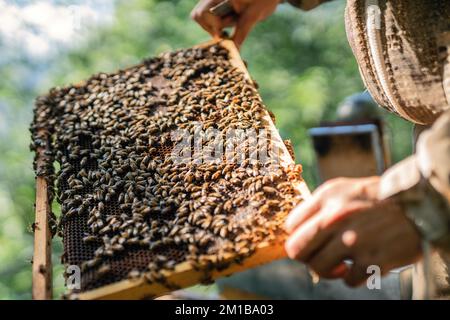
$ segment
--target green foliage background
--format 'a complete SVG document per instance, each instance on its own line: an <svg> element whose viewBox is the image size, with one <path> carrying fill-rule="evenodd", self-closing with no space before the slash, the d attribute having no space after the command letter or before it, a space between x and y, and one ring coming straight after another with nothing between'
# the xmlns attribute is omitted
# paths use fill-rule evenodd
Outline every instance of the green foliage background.
<svg viewBox="0 0 450 320"><path fill-rule="evenodd" d="M0 119L0 186L0 299L27 299L31 297L31 281L32 235L28 227L33 222L34 184L34 174L32 170L32 154L28 151L29 139L28 126L32 118L33 99L53 86L77 82L97 72L104 71L108 72L137 63L142 59L162 52L194 45L209 40L209 36L189 19L189 13L196 1L176 0L167 1L145 0L116 1L115 18L112 24L89 29L89 35L70 51L62 50L52 62L44 65L31 62L19 54L9 57L7 63L0 64L0 111L7 115ZM313 154L306 129L317 125L320 120L333 118L336 106L345 96L364 90L357 66L346 40L343 18L344 1L335 1L310 12L305 13L283 4L272 17L258 25L242 48L242 56L247 62L251 74L258 83L265 105L275 113L281 135L292 140L298 160L304 167L304 176L311 188L317 186ZM410 124L393 116L386 114L392 141L394 159L398 161L410 153ZM56 298L63 292L62 267L58 261L61 250L60 239L54 239L54 284ZM27 78L30 73L46 73L33 83ZM0 55L4 45L0 39Z"/></svg>

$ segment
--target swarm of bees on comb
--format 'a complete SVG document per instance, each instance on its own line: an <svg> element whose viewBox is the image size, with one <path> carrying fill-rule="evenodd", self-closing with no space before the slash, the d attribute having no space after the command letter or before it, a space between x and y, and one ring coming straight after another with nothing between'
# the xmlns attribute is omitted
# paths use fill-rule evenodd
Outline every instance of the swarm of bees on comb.
<svg viewBox="0 0 450 320"><path fill-rule="evenodd" d="M32 149L41 151L35 162L36 175L46 177L49 183L48 197L52 200L54 192L61 207L61 215L56 228L63 237L64 247L63 262L67 265L79 265L82 271L82 291L93 289L122 279L143 277L150 282L159 282L176 290L177 285L161 275L161 270L175 270L180 263L187 262L195 269L204 272L204 281L208 283L208 272L214 269L224 269L231 263L242 263L261 244L280 240L284 234L282 228L283 219L302 198L295 185L301 181L301 165L283 166L273 154L274 139L270 134L267 112L252 82L245 78L245 74L231 64L228 50L217 44L189 49L164 54L133 67L110 74L100 73L80 85L52 89L48 94L37 99L31 131L33 140ZM232 145L238 148L218 158L210 157L219 147L222 151ZM253 132L267 130L269 134L263 137L245 136L249 130ZM269 156L267 162L253 161L261 151ZM239 134L224 138L228 129L240 129ZM186 135L174 135L178 129L197 139L186 140ZM217 134L213 139L207 139L210 128ZM55 174L53 167L54 160L60 166Z"/></svg>

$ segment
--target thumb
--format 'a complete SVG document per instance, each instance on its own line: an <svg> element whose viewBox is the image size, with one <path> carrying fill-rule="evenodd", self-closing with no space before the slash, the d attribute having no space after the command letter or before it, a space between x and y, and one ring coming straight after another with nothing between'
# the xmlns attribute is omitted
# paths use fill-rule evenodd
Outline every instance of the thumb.
<svg viewBox="0 0 450 320"><path fill-rule="evenodd" d="M240 16L236 24L233 36L232 37L233 41L235 42L238 47L240 47L258 20L258 13L253 11L254 10L248 10Z"/></svg>

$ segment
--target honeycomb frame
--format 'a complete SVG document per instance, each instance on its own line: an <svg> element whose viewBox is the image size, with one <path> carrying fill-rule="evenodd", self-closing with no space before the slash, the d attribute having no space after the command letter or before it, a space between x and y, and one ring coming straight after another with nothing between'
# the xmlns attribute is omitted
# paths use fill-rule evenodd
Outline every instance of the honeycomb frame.
<svg viewBox="0 0 450 320"><path fill-rule="evenodd" d="M169 287L157 282L150 283L142 277L135 279L129 279L123 280L94 289L75 294L72 298L83 299L140 299L150 297L155 297L164 294L173 290L173 287ZM229 266L223 270L210 270L209 275L211 280L253 267L262 264L267 263L286 256L284 249L284 238L282 237L275 242L268 244L267 243L258 245L254 253L238 263L233 263L234 257L231 253L225 258L225 262L230 262ZM204 275L204 269L209 266L199 266L195 270L189 263L185 262L176 265L173 271L163 270L161 272L170 284L175 284L177 288L184 288L202 282ZM245 77L251 82L251 78L233 42L229 40L220 40L203 44L197 47L205 47L217 43L228 50L231 64L239 70L244 73ZM281 165L286 167L295 163L289 151L283 143L278 146L281 150ZM272 134L278 141L282 141L269 113L266 111L264 117L269 125ZM309 190L303 181L298 183L294 186L304 198L309 195Z"/></svg>

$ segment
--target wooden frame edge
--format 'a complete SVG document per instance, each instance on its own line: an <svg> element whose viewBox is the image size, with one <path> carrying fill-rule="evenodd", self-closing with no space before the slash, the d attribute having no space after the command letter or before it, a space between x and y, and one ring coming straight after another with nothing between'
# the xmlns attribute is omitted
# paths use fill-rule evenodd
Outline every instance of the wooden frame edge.
<svg viewBox="0 0 450 320"><path fill-rule="evenodd" d="M154 298L175 290L173 288L169 288L160 283L149 283L142 277L136 279L124 280L99 288L75 295L75 299L86 300L112 300L125 299L129 300L136 299ZM256 249L249 259L245 259L243 263L234 263L230 257L227 262L233 263L229 267L222 271L212 270L210 274L208 280L214 280L218 278L230 275L234 273L272 261L286 257L284 249L284 243L280 240L277 244L265 245ZM174 283L183 288L202 283L204 272L201 270L194 270L187 261L178 265L174 271L170 272L162 272L166 277L169 284Z"/></svg>
<svg viewBox="0 0 450 320"><path fill-rule="evenodd" d="M34 232L34 244L33 253L32 276L32 299L37 300L48 300L53 298L52 292L53 288L52 283L52 263L51 259L52 249L52 236L49 223L50 207L47 191L48 184L44 176L36 176L36 183L35 213ZM41 147L37 151L37 165L38 167L43 164L42 153L45 151Z"/></svg>

